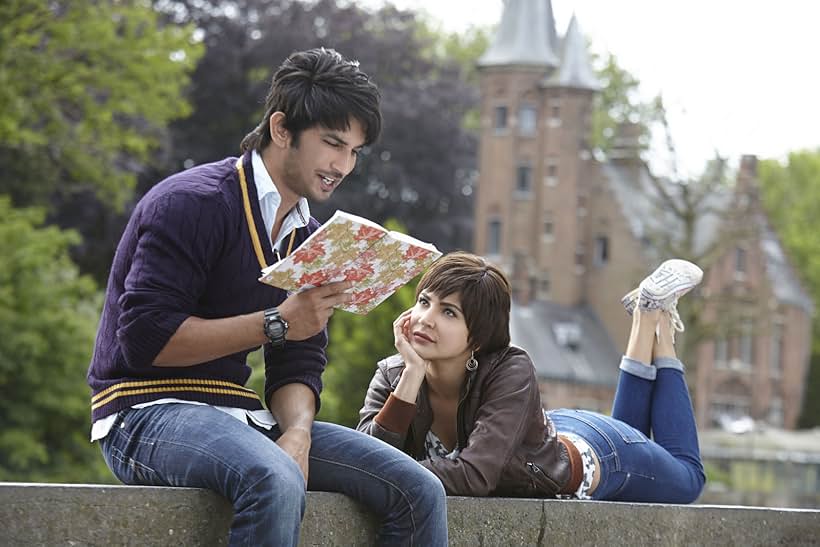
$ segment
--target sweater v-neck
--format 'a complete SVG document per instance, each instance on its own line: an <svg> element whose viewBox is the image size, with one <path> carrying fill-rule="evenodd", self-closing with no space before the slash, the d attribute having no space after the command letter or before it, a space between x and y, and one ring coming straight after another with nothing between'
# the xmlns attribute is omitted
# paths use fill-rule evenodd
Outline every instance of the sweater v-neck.
<svg viewBox="0 0 820 547"><path fill-rule="evenodd" d="M253 168L251 158L252 153L250 151L243 153L243 164L246 175L246 185L253 218L256 230L266 263L268 265L274 264L277 260L273 249L270 242L270 236L266 232L265 222L262 216L254 176Z"/></svg>

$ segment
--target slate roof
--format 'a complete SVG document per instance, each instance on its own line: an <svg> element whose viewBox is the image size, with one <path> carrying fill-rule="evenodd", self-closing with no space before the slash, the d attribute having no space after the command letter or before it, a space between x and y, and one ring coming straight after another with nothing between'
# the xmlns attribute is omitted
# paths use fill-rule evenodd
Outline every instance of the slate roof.
<svg viewBox="0 0 820 547"><path fill-rule="evenodd" d="M585 307L566 307L553 302L533 301L525 306L514 303L511 310L511 339L514 344L526 350L533 359L538 377L543 380L556 379L586 384L612 386L616 384L621 353L612 342L601 323L590 309ZM580 342L575 350L559 343L555 325L574 324L580 327Z"/></svg>
<svg viewBox="0 0 820 547"><path fill-rule="evenodd" d="M681 232L679 220L670 212L658 212L657 205L659 196L656 185L650 180L652 176L646 167L641 167L636 178L635 169L616 162L606 162L601 165L602 171L625 217L628 221L634 237L643 241L651 234L664 234L671 238L678 237ZM779 301L797 306L811 314L815 313L813 301L800 282L794 270L785 255L782 245L763 214L757 214L755 220L761 232L760 245L764 255L767 275L775 295ZM713 212L701 215L695 227L695 253L702 253L719 236L722 220L720 212L728 209L732 202L732 189L726 189L709 195L705 204ZM650 259L658 261L669 257L657 256L657 249L646 246L645 251ZM676 186L665 182L668 191L674 194Z"/></svg>
<svg viewBox="0 0 820 547"><path fill-rule="evenodd" d="M778 300L801 308L813 316L815 310L813 300L798 279L794 270L785 255L780 241L763 215L758 221L762 224L762 233L761 246L765 260L766 271L772 285L774 293Z"/></svg>
<svg viewBox="0 0 820 547"><path fill-rule="evenodd" d="M559 44L550 0L507 0L498 29L490 46L484 55L478 60L478 65L483 67L505 65L528 65L537 67L552 68L559 66Z"/></svg>
<svg viewBox="0 0 820 547"><path fill-rule="evenodd" d="M581 31L577 18L573 15L564 38L561 43L561 64L559 69L553 72L551 76L547 77L542 84L546 86L558 86L597 91L601 89L601 85L592 69L587 48L586 39Z"/></svg>

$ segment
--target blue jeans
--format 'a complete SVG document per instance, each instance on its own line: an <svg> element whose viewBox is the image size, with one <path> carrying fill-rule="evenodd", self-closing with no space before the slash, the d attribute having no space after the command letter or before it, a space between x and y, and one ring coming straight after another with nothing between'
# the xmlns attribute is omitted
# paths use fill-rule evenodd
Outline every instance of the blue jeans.
<svg viewBox="0 0 820 547"><path fill-rule="evenodd" d="M274 442L281 434L277 426L269 431L248 425L213 407L184 404L163 404L121 411L114 426L100 443L106 462L117 478L127 484L208 488L227 498L234 507L234 518L230 531L230 545L297 545L301 520L305 509L305 485L303 476L295 461ZM447 545L446 495L440 480L402 452L372 437L335 424L316 422L312 428L308 489L343 493L360 502L382 519L378 540L380 544L417 545Z"/></svg>
<svg viewBox="0 0 820 547"><path fill-rule="evenodd" d="M548 412L559 433L567 432L576 434L588 442L599 459L601 472L599 484L590 497L600 500L667 503L691 503L698 497L705 483L705 475L700 457L697 433L692 406L684 376L684 366L678 359L658 358L651 368L625 357L621 361L621 369L611 417L588 411L561 409Z"/></svg>

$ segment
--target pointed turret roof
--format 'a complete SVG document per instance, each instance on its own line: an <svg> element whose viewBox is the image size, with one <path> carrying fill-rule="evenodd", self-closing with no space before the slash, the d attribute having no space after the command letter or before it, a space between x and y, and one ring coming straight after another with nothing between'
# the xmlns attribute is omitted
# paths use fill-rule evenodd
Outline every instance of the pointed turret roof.
<svg viewBox="0 0 820 547"><path fill-rule="evenodd" d="M482 67L505 65L528 65L542 67L557 67L559 63L557 38L551 0L506 0L501 21L491 46L479 60L478 65Z"/></svg>
<svg viewBox="0 0 820 547"><path fill-rule="evenodd" d="M587 48L586 40L580 29L576 16L573 14L562 44L560 69L545 79L544 85L567 87L597 91L601 89L601 85L592 69Z"/></svg>

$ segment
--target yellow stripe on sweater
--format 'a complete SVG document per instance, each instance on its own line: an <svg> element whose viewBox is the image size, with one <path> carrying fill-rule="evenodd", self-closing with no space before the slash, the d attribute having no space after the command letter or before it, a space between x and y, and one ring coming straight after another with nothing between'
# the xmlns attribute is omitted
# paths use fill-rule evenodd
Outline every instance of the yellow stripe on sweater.
<svg viewBox="0 0 820 547"><path fill-rule="evenodd" d="M229 395L254 399L259 400L258 396L255 392L249 393L245 391L189 386L180 386L178 387L169 387L149 389L145 389L125 390L117 392L104 399L92 404L92 410L99 408L118 398L123 397L137 395L154 394L180 392L197 392L220 395Z"/></svg>
<svg viewBox="0 0 820 547"><path fill-rule="evenodd" d="M238 390L243 390L250 393L255 393L254 391L241 385L226 381L209 379L183 378L171 378L165 379L123 382L115 384L98 393L91 398L92 402L104 397L113 391L125 388L152 386L170 384L183 384L194 385L217 386Z"/></svg>

